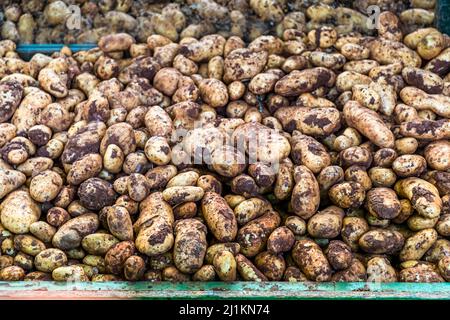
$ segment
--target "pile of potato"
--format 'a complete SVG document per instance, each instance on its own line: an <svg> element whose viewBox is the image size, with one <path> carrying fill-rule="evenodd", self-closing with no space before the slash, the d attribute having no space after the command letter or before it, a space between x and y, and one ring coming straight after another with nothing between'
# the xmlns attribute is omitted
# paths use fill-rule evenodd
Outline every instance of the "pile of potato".
<svg viewBox="0 0 450 320"><path fill-rule="evenodd" d="M397 14L405 29L409 32L418 28L433 25L435 0L417 0L405 1L383 0L362 0L352 1L324 0L178 0L174 1L160 0L153 1L149 0L2 0L0 6L3 12L0 18L1 38L23 43L97 43L101 37L111 33L129 33L139 42L146 42L148 36L158 34L166 37L175 42L186 37L200 38L204 35L218 33L225 37L238 36L247 41L252 41L261 35L274 34L281 38L285 29L295 29L304 33L325 25L335 27L340 34L356 30L367 33L375 33L365 22L369 7L376 4L382 12L388 10Z"/></svg>
<svg viewBox="0 0 450 320"><path fill-rule="evenodd" d="M257 35L250 42L236 35L185 29L182 23L175 36L152 31L144 43L126 32L103 35L95 49L73 53L66 47L51 56L36 54L28 62L21 59L12 40L0 40L0 281L37 280L76 281L310 281L437 282L450 281L450 39L432 27L417 28L411 32L405 28L428 18L420 12L430 9L435 1L412 1L417 11L381 11L378 28L368 35L360 12L345 11L353 29L349 32L334 15L337 8L325 4L306 7L309 22L301 21L302 13L277 17L277 7L258 13L258 5L284 3L280 1L248 1L262 20L279 21L276 35ZM181 19L173 10L172 22ZM128 1L113 1L125 6Z"/></svg>

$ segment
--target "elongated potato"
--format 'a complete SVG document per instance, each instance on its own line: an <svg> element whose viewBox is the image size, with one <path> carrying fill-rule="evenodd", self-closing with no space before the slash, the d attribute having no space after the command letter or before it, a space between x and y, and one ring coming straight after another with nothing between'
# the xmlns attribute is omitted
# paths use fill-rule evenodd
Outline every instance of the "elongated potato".
<svg viewBox="0 0 450 320"><path fill-rule="evenodd" d="M348 125L356 129L379 147L386 148L393 148L395 139L393 134L383 122L378 114L371 110L361 107L356 101L348 101L344 107L344 116Z"/></svg>
<svg viewBox="0 0 450 320"><path fill-rule="evenodd" d="M315 177L311 171L305 166L297 166L294 171L294 177L296 184L292 192L291 203L295 213L302 218L307 219L311 217L318 209L320 201L320 192L318 183Z"/></svg>
<svg viewBox="0 0 450 320"><path fill-rule="evenodd" d="M419 214L427 218L434 218L440 215L442 208L442 201L439 195L439 193L436 187L430 183L420 178L411 177L398 181L394 187L397 194L410 200L413 207Z"/></svg>
<svg viewBox="0 0 450 320"><path fill-rule="evenodd" d="M301 271L305 274L308 279L314 281L322 282L331 280L331 267L320 247L313 241L308 239L297 241L294 247L292 252L292 256L296 264L300 267Z"/></svg>
<svg viewBox="0 0 450 320"><path fill-rule="evenodd" d="M206 192L202 201L202 211L207 225L217 240L221 242L229 242L235 239L238 231L236 216L223 197L213 192Z"/></svg>

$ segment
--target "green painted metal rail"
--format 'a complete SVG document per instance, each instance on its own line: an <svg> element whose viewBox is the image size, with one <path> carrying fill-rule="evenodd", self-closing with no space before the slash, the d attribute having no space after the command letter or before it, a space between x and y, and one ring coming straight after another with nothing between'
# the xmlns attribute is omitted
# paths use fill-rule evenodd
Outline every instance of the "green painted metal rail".
<svg viewBox="0 0 450 320"><path fill-rule="evenodd" d="M306 283L270 282L262 283L240 282L227 283L221 282L209 282L205 283L195 282L174 283L164 282L155 283L145 282L99 282L77 283L47 282L0 282L0 299L136 299L190 299L200 300L223 299L258 299L301 300L316 299L329 300L340 299L353 300L357 299L380 300L394 300L431 299L450 300L450 283L346 283L342 282L336 283Z"/></svg>

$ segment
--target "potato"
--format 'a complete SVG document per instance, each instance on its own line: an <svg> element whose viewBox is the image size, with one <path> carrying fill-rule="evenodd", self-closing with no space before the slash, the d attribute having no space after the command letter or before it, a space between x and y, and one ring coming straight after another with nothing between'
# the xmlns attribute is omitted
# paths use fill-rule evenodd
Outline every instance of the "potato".
<svg viewBox="0 0 450 320"><path fill-rule="evenodd" d="M305 166L297 166L294 170L294 180L297 182L292 192L291 203L293 209L295 213L299 216L304 219L308 219L318 210L320 201L319 185L312 172Z"/></svg>
<svg viewBox="0 0 450 320"><path fill-rule="evenodd" d="M423 75L424 80L422 85L418 84L414 87L407 87L403 88L400 92L400 96L405 103L411 106L420 111L423 110L430 110L439 115L445 117L449 117L450 113L448 110L450 106L450 97L443 95L439 94L442 90L438 88L441 88L438 84L435 84L439 81L434 79L432 80L428 79ZM431 93L438 93L436 94L429 94ZM434 89L436 86L438 89Z"/></svg>
<svg viewBox="0 0 450 320"><path fill-rule="evenodd" d="M258 198L252 198L245 200L238 204L234 209L234 215L236 216L236 220L239 225L243 225L250 221L255 219L262 215L270 209L270 204L267 202Z"/></svg>
<svg viewBox="0 0 450 320"><path fill-rule="evenodd" d="M397 282L398 278L395 269L392 267L387 259L382 257L374 257L367 262L367 282Z"/></svg>
<svg viewBox="0 0 450 320"><path fill-rule="evenodd" d="M336 184L332 187L330 189L328 193L330 198L333 203L342 208L358 208L363 202L365 198L365 191L359 183L351 181L352 182L343 182Z"/></svg>
<svg viewBox="0 0 450 320"><path fill-rule="evenodd" d="M26 176L21 172L14 170L12 170L0 168L0 199L4 198L4 197L12 191L18 188L25 183L26 179Z"/></svg>
<svg viewBox="0 0 450 320"><path fill-rule="evenodd" d="M16 234L23 234L28 233L31 224L39 220L41 213L41 207L34 201L26 190L17 190L12 192L4 199L0 205L0 212L1 224L8 230ZM22 208L18 213L17 209L18 207Z"/></svg>
<svg viewBox="0 0 450 320"><path fill-rule="evenodd" d="M331 267L328 262L320 247L313 241L308 239L304 239L296 242L292 251L292 256L296 264L300 267L301 271L305 274L308 279L314 281L322 282L331 280Z"/></svg>
<svg viewBox="0 0 450 320"><path fill-rule="evenodd" d="M442 209L442 201L439 195L439 193L435 186L426 181L419 178L411 177L398 181L395 185L395 191L401 196L410 200L412 205L417 212L424 217L429 218L434 218L439 216Z"/></svg>
<svg viewBox="0 0 450 320"><path fill-rule="evenodd" d="M414 51L405 46L402 42L395 41L383 39L378 39L373 41L370 47L370 54L372 58L382 64L389 64L399 62L403 63L406 66L416 67L420 67L421 63L421 59L419 55Z"/></svg>
<svg viewBox="0 0 450 320"><path fill-rule="evenodd" d="M144 259L138 256L135 255L130 257L125 261L124 268L124 274L125 278L129 281L136 281L141 280L143 276L145 271L145 263Z"/></svg>
<svg viewBox="0 0 450 320"><path fill-rule="evenodd" d="M28 255L35 256L46 248L45 244L43 242L36 238L32 236L28 235L16 235L14 238L14 248Z"/></svg>
<svg viewBox="0 0 450 320"><path fill-rule="evenodd" d="M336 79L335 74L331 71L325 68L321 67L316 67L316 68L304 70L300 71L296 70L293 71L276 82L274 90L278 94L285 96L295 96L306 92L310 92L322 86L326 86L331 87L334 83Z"/></svg>
<svg viewBox="0 0 450 320"><path fill-rule="evenodd" d="M172 208L168 203L164 201L160 192L155 192L148 196L141 205L140 210L140 216L133 226L134 230L137 235L135 241L137 250L149 256L155 256L163 254L172 248L174 242L173 229L172 229L174 220Z"/></svg>
<svg viewBox="0 0 450 320"><path fill-rule="evenodd" d="M450 168L450 162L449 158L450 152L450 142L443 140L440 140L429 143L426 147L424 151L424 155L427 163L432 169L443 171L448 171Z"/></svg>
<svg viewBox="0 0 450 320"><path fill-rule="evenodd" d="M273 231L279 226L280 222L280 217L278 213L274 211L269 211L260 217L251 221L245 225L238 231L236 240L240 244L241 248L240 252L247 257L251 257L255 256L260 253L266 244L268 238Z"/></svg>
<svg viewBox="0 0 450 320"><path fill-rule="evenodd" d="M267 62L268 56L267 52L265 51L252 52L251 50L242 48L243 49L234 49L231 53L227 55L224 61L224 81L228 83L239 80L247 80L252 78L256 75L260 73L263 69Z"/></svg>
<svg viewBox="0 0 450 320"><path fill-rule="evenodd" d="M231 252L227 251L220 251L214 256L213 263L215 271L220 280L225 281L235 281L237 274L237 264L234 256Z"/></svg>
<svg viewBox="0 0 450 320"><path fill-rule="evenodd" d="M66 255L62 250L56 249L45 249L35 256L34 263L37 270L44 272L53 272L53 270L66 265L68 261Z"/></svg>
<svg viewBox="0 0 450 320"><path fill-rule="evenodd" d="M0 98L0 109L2 110L0 113L0 123L8 121L14 114L22 99L23 95L23 87L20 83L15 81L5 82L0 84L0 90L3 92L8 92L8 94L2 95Z"/></svg>
<svg viewBox="0 0 450 320"><path fill-rule="evenodd" d="M82 267L78 265L72 265L70 266L63 266L56 268L52 271L52 276L53 280L58 281L78 281L82 282L89 281L89 278Z"/></svg>
<svg viewBox="0 0 450 320"><path fill-rule="evenodd" d="M98 154L88 154L75 161L72 165L67 175L67 181L71 184L78 185L85 181L98 175L102 168L102 157Z"/></svg>
<svg viewBox="0 0 450 320"><path fill-rule="evenodd" d="M19 281L23 280L25 276L25 272L21 267L17 266L9 266L0 270L0 279L3 281Z"/></svg>
<svg viewBox="0 0 450 320"><path fill-rule="evenodd" d="M334 238L338 236L340 232L342 224L342 220L344 216L343 210L335 206L331 206L315 214L308 220L307 227L308 232L310 236L317 238L323 238L330 239Z"/></svg>
<svg viewBox="0 0 450 320"><path fill-rule="evenodd" d="M359 238L358 243L360 248L366 252L370 253L379 254L393 254L397 252L402 248L405 241L403 235L396 231L392 231L384 229L374 229L365 233Z"/></svg>
<svg viewBox="0 0 450 320"><path fill-rule="evenodd" d="M64 250L67 250L76 248L80 245L83 238L89 234L93 233L98 229L99 223L97 215L92 213L86 213L70 220L61 226L55 234L52 240L52 244L57 248Z"/></svg>
<svg viewBox="0 0 450 320"><path fill-rule="evenodd" d="M111 184L106 181L99 178L90 178L81 184L78 190L78 195L80 199L81 204L88 209L93 210L98 210L106 206L113 204L116 199L116 194L113 189Z"/></svg>
<svg viewBox="0 0 450 320"><path fill-rule="evenodd" d="M401 210L401 204L396 194L392 189L384 188L376 188L369 190L366 196L366 205L369 213L379 218L386 219L394 219L400 214Z"/></svg>
<svg viewBox="0 0 450 320"><path fill-rule="evenodd" d="M105 36L100 39L98 44L100 49L104 52L109 52L124 51L129 49L131 45L135 43L135 41L131 35L124 33L116 33L118 34L113 34Z"/></svg>
<svg viewBox="0 0 450 320"><path fill-rule="evenodd" d="M357 251L359 247L359 243L358 242L362 235L363 235L369 231L369 227L367 222L364 218L358 217L344 217L342 224L342 228L341 235L344 242L351 247L352 251Z"/></svg>
<svg viewBox="0 0 450 320"><path fill-rule="evenodd" d="M393 162L392 167L397 176L404 177L420 176L425 169L427 164L425 159L421 156L417 155L402 155L397 157L395 161Z"/></svg>
<svg viewBox="0 0 450 320"><path fill-rule="evenodd" d="M85 251L92 255L105 255L112 246L119 242L117 238L110 234L104 233L93 233L86 236L82 239L81 245Z"/></svg>
<svg viewBox="0 0 450 320"><path fill-rule="evenodd" d="M372 142L378 146L384 148L393 148L395 139L392 133L383 122L378 114L370 110L368 110L362 107L355 101L348 101L344 107L344 116L348 125L356 129L365 136Z"/></svg>
<svg viewBox="0 0 450 320"><path fill-rule="evenodd" d="M323 169L331 164L331 160L329 155L326 149L323 145L313 138L302 134L298 134L298 132L294 131L291 141L292 151L291 149L292 158L296 164L300 164L305 166L314 173L317 174Z"/></svg>
<svg viewBox="0 0 450 320"><path fill-rule="evenodd" d="M236 238L237 230L237 221L233 211L222 197L216 193L212 192L206 192L202 201L202 212L207 225L213 234L215 238L222 242L228 242L233 240Z"/></svg>
<svg viewBox="0 0 450 320"><path fill-rule="evenodd" d="M408 266L399 272L399 278L400 282L416 282L425 283L440 282L444 282L444 280L440 274L435 269L435 267L423 262L413 262L412 266Z"/></svg>
<svg viewBox="0 0 450 320"><path fill-rule="evenodd" d="M255 282L267 281L267 279L264 274L255 267L251 261L247 259L244 255L240 254L236 254L235 258L237 265L237 269L239 273L239 274L244 280L249 281L257 281Z"/></svg>
<svg viewBox="0 0 450 320"><path fill-rule="evenodd" d="M343 242L338 240L332 240L324 252L331 266L336 270L343 270L349 268L352 262L353 255L350 247Z"/></svg>
<svg viewBox="0 0 450 320"><path fill-rule="evenodd" d="M214 281L216 277L216 273L213 265L204 265L192 276L192 280L195 281L204 281L202 282L210 281Z"/></svg>
<svg viewBox="0 0 450 320"><path fill-rule="evenodd" d="M128 240L133 240L134 236L133 235L133 230L131 218L129 213L127 209L123 207L119 206L114 206L110 207L105 207L107 224L110 232L118 239L123 241Z"/></svg>
<svg viewBox="0 0 450 320"><path fill-rule="evenodd" d="M55 228L49 224L43 221L38 221L33 223L32 223L29 228L31 234L33 235L40 240L46 243L50 243L53 237L56 232Z"/></svg>
<svg viewBox="0 0 450 320"><path fill-rule="evenodd" d="M418 232L412 236L407 239L404 246L399 255L400 261L416 260L420 260L427 250L431 248L432 245L436 242L438 234L434 229L425 229Z"/></svg>
<svg viewBox="0 0 450 320"><path fill-rule="evenodd" d="M282 279L284 272L286 268L286 264L284 259L281 255L277 255L266 251L258 254L255 258L255 266L266 276L268 280L275 281L279 281Z"/></svg>
<svg viewBox="0 0 450 320"><path fill-rule="evenodd" d="M206 253L207 244L206 239L206 233L207 231L206 226L199 221L194 219L185 219L176 223L174 234L175 232L174 254L173 252L175 265L181 272L190 274L197 272L202 267L204 258ZM218 272L219 277L222 275Z"/></svg>
<svg viewBox="0 0 450 320"><path fill-rule="evenodd" d="M293 246L295 241L295 237L293 232L286 226L282 226L277 228L272 232L267 240L267 251L273 254L278 254L290 251Z"/></svg>
<svg viewBox="0 0 450 320"><path fill-rule="evenodd" d="M325 136L337 131L340 127L340 115L338 110L334 108L309 108L287 107L282 106L273 114L281 123L285 131L291 132L294 130L298 130L305 135L309 135L314 137L319 136Z"/></svg>

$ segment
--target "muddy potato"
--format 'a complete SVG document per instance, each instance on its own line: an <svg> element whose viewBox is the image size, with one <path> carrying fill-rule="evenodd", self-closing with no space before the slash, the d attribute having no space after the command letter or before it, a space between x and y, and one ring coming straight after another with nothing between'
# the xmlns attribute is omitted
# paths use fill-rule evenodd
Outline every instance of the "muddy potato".
<svg viewBox="0 0 450 320"><path fill-rule="evenodd" d="M52 276L53 280L58 281L78 281L82 282L89 281L89 277L87 275L85 271L81 266L77 265L72 265L70 266L62 266L57 268L52 271Z"/></svg>
<svg viewBox="0 0 450 320"><path fill-rule="evenodd" d="M243 225L250 221L255 219L262 215L271 208L269 203L267 201L257 198L250 198L243 201L237 205L234 209L234 213L236 220L239 225Z"/></svg>
<svg viewBox="0 0 450 320"><path fill-rule="evenodd" d="M174 218L171 206L163 200L163 195L159 192L155 192L148 196L140 205L140 214L138 219L133 226L134 230L137 235L135 241L137 250L149 256L155 256L163 254L171 249L174 243L173 228Z"/></svg>
<svg viewBox="0 0 450 320"><path fill-rule="evenodd" d="M369 168L372 162L373 158L371 152L367 149L360 146L356 146L354 147L350 147L344 150L339 153L340 162L343 167L358 166L364 168Z"/></svg>
<svg viewBox="0 0 450 320"><path fill-rule="evenodd" d="M109 231L114 236L118 239L123 241L128 240L133 240L134 236L133 237L133 232L132 221L129 213L127 209L123 207L115 205L111 207L105 207L106 213L106 219Z"/></svg>
<svg viewBox="0 0 450 320"><path fill-rule="evenodd" d="M401 210L401 204L396 194L392 189L386 188L375 188L368 191L366 197L366 206L370 214L383 219L394 219L400 214Z"/></svg>
<svg viewBox="0 0 450 320"><path fill-rule="evenodd" d="M240 244L241 248L240 252L247 257L252 257L257 255L263 249L266 244L267 240L270 235L280 224L280 217L278 213L274 211L269 211L262 216L249 222L240 229L238 231L236 240Z"/></svg>
<svg viewBox="0 0 450 320"><path fill-rule="evenodd" d="M412 205L417 212L419 214L427 218L434 218L440 215L442 208L442 201L439 195L439 193L436 187L430 183L420 178L411 177L399 181L395 184L394 188L398 195L399 195L410 200Z"/></svg>
<svg viewBox="0 0 450 320"><path fill-rule="evenodd" d="M389 64L398 62L402 62L406 66L416 67L420 67L421 63L421 59L419 55L414 51L410 49L401 42L383 39L374 40L370 46L370 54L372 58L382 64Z"/></svg>
<svg viewBox="0 0 450 320"><path fill-rule="evenodd" d="M216 238L217 239L222 242L228 242L233 240L236 236L238 227L237 226L237 221L233 211L222 197L216 193L212 192L206 192L202 201L202 213L208 227Z"/></svg>
<svg viewBox="0 0 450 320"><path fill-rule="evenodd" d="M33 223L32 223L29 228L31 234L33 235L40 240L46 243L50 243L53 237L56 232L56 230L54 227L43 221L38 221Z"/></svg>
<svg viewBox="0 0 450 320"><path fill-rule="evenodd" d="M131 256L125 261L124 266L124 274L125 278L129 281L137 281L141 280L144 274L145 270L145 262L141 257L134 255L135 256Z"/></svg>
<svg viewBox="0 0 450 320"><path fill-rule="evenodd" d="M331 206L315 214L308 220L307 227L308 234L316 238L331 239L337 237L340 233L342 225L342 220L344 216L343 210L335 206Z"/></svg>
<svg viewBox="0 0 450 320"><path fill-rule="evenodd" d="M318 210L320 201L320 195L319 186L317 181L313 173L305 166L297 166L294 170L294 179L296 183L292 192L291 203L293 209L295 213L299 216L304 219L308 219Z"/></svg>
<svg viewBox="0 0 450 320"><path fill-rule="evenodd" d="M199 201L203 197L204 193L203 189L199 187L193 186L185 186L183 187L179 186L176 186L165 189L162 193L163 199L172 205L176 205L187 202L195 201Z"/></svg>
<svg viewBox="0 0 450 320"><path fill-rule="evenodd" d="M92 213L87 213L80 216L74 218L70 220L60 227L53 237L52 243L55 247L63 250L67 250L76 248L80 245L83 238L87 235L93 233L98 229L99 223L97 215Z"/></svg>
<svg viewBox="0 0 450 320"><path fill-rule="evenodd" d="M437 87L441 88L440 86L434 83L430 83L431 79L426 82L423 81L425 84L421 86L416 84L423 89L418 88L409 86L404 88L400 91L400 96L403 101L407 104L413 107L417 110L422 113L426 110L430 111L430 110L438 115L445 117L449 117L450 113L449 109L450 105L450 98L444 95L440 94L441 89L433 89ZM424 91L425 89L434 93L438 92L438 94L431 94Z"/></svg>
<svg viewBox="0 0 450 320"><path fill-rule="evenodd" d="M409 265L402 269L399 273L399 282L414 282L425 283L440 282L444 282L444 280L440 274L439 274L434 265L430 265L429 263L413 261Z"/></svg>
<svg viewBox="0 0 450 320"><path fill-rule="evenodd" d="M274 230L270 235L267 241L267 248L268 252L275 254L279 254L281 253L290 251L295 241L295 237L293 232L286 226L282 226Z"/></svg>
<svg viewBox="0 0 450 320"><path fill-rule="evenodd" d="M40 240L32 236L28 235L16 235L14 238L14 247L15 249L24 253L28 255L35 256L40 252L46 248L45 244Z"/></svg>
<svg viewBox="0 0 450 320"><path fill-rule="evenodd" d="M219 252L214 256L213 261L213 265L216 273L220 280L225 281L235 281L237 274L237 264L234 255L230 252L225 250Z"/></svg>
<svg viewBox="0 0 450 320"><path fill-rule="evenodd" d="M348 245L343 242L339 240L332 240L324 252L331 266L336 270L343 270L349 268L353 258L353 255L351 249Z"/></svg>
<svg viewBox="0 0 450 320"><path fill-rule="evenodd" d="M286 218L284 225L292 231L295 236L301 236L305 234L307 229L306 222L301 218L297 216L290 216Z"/></svg>
<svg viewBox="0 0 450 320"><path fill-rule="evenodd" d="M175 266L182 272L190 274L198 271L203 264L207 246L206 237L207 230L205 225L199 221L194 219L185 219L176 223L174 232L175 234L174 251L173 253Z"/></svg>
<svg viewBox="0 0 450 320"><path fill-rule="evenodd" d="M44 272L51 272L57 268L66 265L68 260L66 254L62 250L50 248L51 249L46 249L42 251L37 255L35 256L34 260L34 264L37 270Z"/></svg>
<svg viewBox="0 0 450 320"><path fill-rule="evenodd" d="M393 148L395 139L393 134L384 123L379 115L372 110L368 110L362 107L355 101L348 101L344 107L344 116L348 125L356 129L365 136L372 142L378 146L384 148Z"/></svg>
<svg viewBox="0 0 450 320"><path fill-rule="evenodd" d="M408 218L407 223L408 226L410 230L414 231L418 231L429 228L434 228L439 218L438 217L434 218L426 218L417 214L414 214Z"/></svg>
<svg viewBox="0 0 450 320"><path fill-rule="evenodd" d="M343 241L351 247L353 251L357 251L359 247L358 241L362 235L369 231L369 227L367 222L364 218L358 217L353 217L349 216L344 218L342 223L342 227L341 234Z"/></svg>
<svg viewBox="0 0 450 320"><path fill-rule="evenodd" d="M332 202L338 206L342 208L358 208L363 202L365 198L365 192L363 188L359 183L351 181L352 182L343 182L336 184L330 188L328 194Z"/></svg>
<svg viewBox="0 0 450 320"><path fill-rule="evenodd" d="M437 231L441 236L445 236L446 237L450 235L450 215L448 214L444 214L440 216L438 221L435 227Z"/></svg>
<svg viewBox="0 0 450 320"><path fill-rule="evenodd" d="M102 157L98 154L88 154L78 159L78 160L73 163L67 175L67 182L74 185L78 185L85 181L98 175L102 168Z"/></svg>
<svg viewBox="0 0 450 320"><path fill-rule="evenodd" d="M81 204L88 209L93 210L99 210L106 206L112 205L116 199L116 194L111 184L104 180L97 178L90 178L81 184L78 190L78 195L80 199Z"/></svg>
<svg viewBox="0 0 450 320"><path fill-rule="evenodd" d="M359 238L358 243L360 248L366 252L376 254L393 254L397 252L402 249L405 240L402 234L396 231L392 231L384 229L374 229L365 233Z"/></svg>
<svg viewBox="0 0 450 320"><path fill-rule="evenodd" d="M277 255L266 251L262 252L255 257L255 266L266 276L268 280L275 281L279 281L282 279L284 272L286 268L286 264L284 259L281 255Z"/></svg>
<svg viewBox="0 0 450 320"><path fill-rule="evenodd" d="M309 280L321 282L331 280L331 267L328 261L320 248L314 241L307 239L296 241L296 243L292 251L292 256L295 262L300 268L300 269L306 276Z"/></svg>
<svg viewBox="0 0 450 320"><path fill-rule="evenodd" d="M28 233L31 224L39 220L41 213L41 208L31 197L27 191L23 190L12 191L0 204L0 216L2 225L8 230L16 234L23 234ZM20 206L21 210L17 211Z"/></svg>
<svg viewBox="0 0 450 320"><path fill-rule="evenodd" d="M364 168L357 166L350 166L345 172L344 177L346 181L352 181L357 183L361 185L364 190L367 191L371 189L372 187L372 182L369 176Z"/></svg>
<svg viewBox="0 0 450 320"><path fill-rule="evenodd" d="M21 267L17 266L9 266L0 270L0 279L3 281L22 281L25 276L25 272Z"/></svg>
<svg viewBox="0 0 450 320"><path fill-rule="evenodd" d="M393 185L396 181L397 178L393 170L388 168L376 167L374 167L369 170L369 176L372 182L374 187L389 187Z"/></svg>
<svg viewBox="0 0 450 320"><path fill-rule="evenodd" d="M418 232L412 236L405 240L405 244L403 248L399 254L400 261L416 260L420 260L427 250L431 248L436 241L438 236L436 230L432 229L425 229Z"/></svg>
<svg viewBox="0 0 450 320"><path fill-rule="evenodd" d="M112 246L108 251L105 256L105 260L106 272L118 275L124 270L126 260L130 257L135 253L135 247L133 241L122 241Z"/></svg>
<svg viewBox="0 0 450 320"><path fill-rule="evenodd" d="M319 142L313 138L302 134L298 134L298 132L294 131L293 136L291 140L291 144L292 148L291 153L294 163L303 165L316 174L320 172L323 169L331 164L331 159L325 147Z"/></svg>
<svg viewBox="0 0 450 320"><path fill-rule="evenodd" d="M168 141L163 137L154 136L150 138L147 142L145 146L145 154L150 161L158 165L165 165L169 163L171 159L171 150Z"/></svg>
<svg viewBox="0 0 450 320"><path fill-rule="evenodd" d="M129 49L131 45L135 43L135 41L131 35L124 33L116 33L118 34L113 34L105 36L101 38L100 39L98 44L100 49L104 52L108 53L111 52L121 51L125 51Z"/></svg>
<svg viewBox="0 0 450 320"><path fill-rule="evenodd" d="M424 154L427 163L430 168L437 170L444 171L448 171L450 168L450 142L445 140L440 140L432 142L425 147Z"/></svg>
<svg viewBox="0 0 450 320"><path fill-rule="evenodd" d="M405 177L420 176L426 168L427 164L425 158L419 155L402 155L397 157L395 161L393 162L392 167L397 176L401 177Z"/></svg>
<svg viewBox="0 0 450 320"><path fill-rule="evenodd" d="M107 170L112 173L118 173L121 171L124 160L124 155L122 151L118 146L114 144L110 144L106 149L103 158L103 167Z"/></svg>
<svg viewBox="0 0 450 320"><path fill-rule="evenodd" d="M192 280L195 281L204 281L202 282L213 281L216 277L216 273L213 265L204 265L192 276Z"/></svg>
<svg viewBox="0 0 450 320"><path fill-rule="evenodd" d="M86 252L92 255L105 255L112 246L120 241L111 234L103 233L93 233L84 237L82 241L81 240L81 245Z"/></svg>
<svg viewBox="0 0 450 320"><path fill-rule="evenodd" d="M203 175L198 178L196 185L201 188L206 192L215 192L219 194L223 193L222 192L222 185L220 181L215 177L212 175Z"/></svg>
<svg viewBox="0 0 450 320"><path fill-rule="evenodd" d="M322 86L330 87L334 84L336 79L336 75L331 71L325 68L321 67L315 67L317 68L308 69L300 71L296 70L293 71L276 82L274 90L278 94L289 97L290 96L296 96L302 93L314 91L316 89Z"/></svg>

